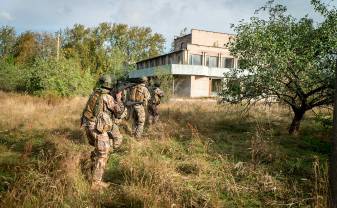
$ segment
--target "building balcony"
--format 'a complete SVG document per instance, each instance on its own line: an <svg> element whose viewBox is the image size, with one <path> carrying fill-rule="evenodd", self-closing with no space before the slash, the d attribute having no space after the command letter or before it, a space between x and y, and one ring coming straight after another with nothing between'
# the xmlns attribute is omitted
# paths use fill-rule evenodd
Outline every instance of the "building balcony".
<svg viewBox="0 0 337 208"><path fill-rule="evenodd" d="M199 65L176 64L175 64L167 64L169 65L165 65L147 68L135 70L130 72L129 75L130 78L136 78L144 76L149 77L164 75L181 75L202 76L218 78L223 78L225 72L228 72L232 69L228 68L225 68L211 67Z"/></svg>

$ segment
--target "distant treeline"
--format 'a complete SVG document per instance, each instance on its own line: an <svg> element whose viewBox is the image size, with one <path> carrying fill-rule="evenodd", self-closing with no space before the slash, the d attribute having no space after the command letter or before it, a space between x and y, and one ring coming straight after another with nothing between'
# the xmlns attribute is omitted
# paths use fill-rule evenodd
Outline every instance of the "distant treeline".
<svg viewBox="0 0 337 208"><path fill-rule="evenodd" d="M95 27L88 27L78 24L55 33L25 31L20 34L17 34L14 27L8 26L4 26L0 28L0 90L11 91L19 91L32 94L43 95L50 94L60 96L66 96L82 94L87 94L92 88L98 76L105 73L111 73L118 77L123 76L131 70L135 69L135 62L147 58L159 55L163 52L165 40L161 34L153 33L150 27L130 27L125 24L118 24L102 23Z"/></svg>

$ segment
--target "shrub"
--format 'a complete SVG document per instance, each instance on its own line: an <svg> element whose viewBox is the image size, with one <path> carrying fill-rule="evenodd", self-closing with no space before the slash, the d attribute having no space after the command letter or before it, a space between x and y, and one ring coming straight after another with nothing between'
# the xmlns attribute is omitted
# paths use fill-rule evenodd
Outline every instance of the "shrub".
<svg viewBox="0 0 337 208"><path fill-rule="evenodd" d="M80 68L80 64L73 60L69 60L65 59L58 61L51 59L39 59L35 61L33 66L27 68L27 74L25 78L25 87L27 91L33 94L42 95L52 95L63 96L80 95L84 95L90 92L94 84L93 78L89 72L83 71Z"/></svg>
<svg viewBox="0 0 337 208"><path fill-rule="evenodd" d="M0 60L0 90L7 91L13 91L18 90L19 86L21 86L23 81L23 75L24 71L19 67L13 64L3 60Z"/></svg>

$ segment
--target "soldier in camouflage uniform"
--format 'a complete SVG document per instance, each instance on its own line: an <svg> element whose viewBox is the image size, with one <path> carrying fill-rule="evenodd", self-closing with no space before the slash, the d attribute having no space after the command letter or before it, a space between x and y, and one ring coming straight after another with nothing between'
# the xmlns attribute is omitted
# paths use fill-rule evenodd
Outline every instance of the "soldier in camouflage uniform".
<svg viewBox="0 0 337 208"><path fill-rule="evenodd" d="M154 83L154 85L149 88L150 93L151 95L151 99L149 100L148 107L149 119L149 123L150 125L155 123L158 122L159 118L159 112L158 105L160 104L161 100L161 99L164 95L164 93L160 88L160 83L157 79Z"/></svg>
<svg viewBox="0 0 337 208"><path fill-rule="evenodd" d="M146 118L145 108L147 105L148 101L150 98L150 94L146 86L147 80L146 76L141 78L142 81L143 82L131 88L129 95L129 100L132 102L142 102L142 104L139 104L133 105L131 109L132 113L131 115L133 120L133 134L136 138L140 138L142 135Z"/></svg>
<svg viewBox="0 0 337 208"><path fill-rule="evenodd" d="M94 90L94 91L90 96L82 115L82 124L86 131L88 137L89 143L95 147L94 151L92 153L93 166L92 173L92 188L94 189L106 186L106 184L102 182L102 178L107 161L109 152L111 147L115 149L121 144L122 138L117 125L114 120L121 116L124 111L124 106L121 100L121 92L118 92L114 98L110 93L114 83L111 76L105 75L100 78L99 82L100 86Z"/></svg>

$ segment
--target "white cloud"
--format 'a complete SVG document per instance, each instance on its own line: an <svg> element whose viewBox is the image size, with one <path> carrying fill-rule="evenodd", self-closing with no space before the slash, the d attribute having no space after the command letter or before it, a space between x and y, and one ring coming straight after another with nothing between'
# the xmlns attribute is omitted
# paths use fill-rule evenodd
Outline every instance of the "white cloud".
<svg viewBox="0 0 337 208"><path fill-rule="evenodd" d="M14 20L14 19L11 14L5 11L0 11L0 20L9 21Z"/></svg>
<svg viewBox="0 0 337 208"><path fill-rule="evenodd" d="M102 22L123 23L135 26L147 26L151 27L153 31L163 34L167 41L168 47L174 36L179 34L182 29L186 27L189 29L194 28L224 32L233 32L229 24L236 23L242 19L247 19L254 14L254 10L264 5L267 0L180 0L57 0L1 0L0 21L0 26L4 24L10 24L16 28L20 32L25 30L56 31L73 25L77 23L89 26L95 26ZM319 15L315 14L309 0L298 0L294 1L286 0L275 0L278 2L287 5L290 13L297 17L301 17L307 14L317 19ZM337 0L333 1L337 4Z"/></svg>

